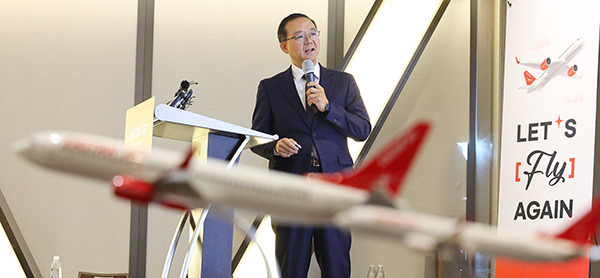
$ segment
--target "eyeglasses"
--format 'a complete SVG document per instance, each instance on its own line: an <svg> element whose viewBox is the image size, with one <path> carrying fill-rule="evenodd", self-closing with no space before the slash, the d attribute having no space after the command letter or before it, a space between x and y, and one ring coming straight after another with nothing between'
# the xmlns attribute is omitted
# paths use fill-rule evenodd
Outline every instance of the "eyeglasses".
<svg viewBox="0 0 600 278"><path fill-rule="evenodd" d="M314 32L300 34L298 35L287 38L281 42L284 42L293 39L297 41L298 42L303 43L305 42L307 37L310 37L311 40L316 40L319 36L320 38L320 32L322 31L312 31Z"/></svg>

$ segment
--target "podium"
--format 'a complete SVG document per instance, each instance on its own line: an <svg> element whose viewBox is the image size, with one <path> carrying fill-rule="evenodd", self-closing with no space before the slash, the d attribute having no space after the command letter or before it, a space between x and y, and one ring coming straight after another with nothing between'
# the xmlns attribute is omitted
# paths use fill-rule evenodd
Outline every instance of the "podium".
<svg viewBox="0 0 600 278"><path fill-rule="evenodd" d="M197 158L201 159L211 158L229 161L228 167L232 167L238 161L242 151L247 148L277 140L279 136L267 134L169 106L162 104L156 107L154 111L153 136L182 141L191 142ZM226 211L220 210L219 215L213 215L207 207L201 213L199 224L195 228L192 221L192 228L196 230L190 243L190 247L185 264L195 266L190 260L192 250L198 245L196 241L203 223L203 229L201 275L192 267L189 277L231 278L231 268L233 228L233 211ZM194 219L194 213L186 212L180 221L179 226L173 238L163 271L163 275L168 274L175 249L188 215Z"/></svg>

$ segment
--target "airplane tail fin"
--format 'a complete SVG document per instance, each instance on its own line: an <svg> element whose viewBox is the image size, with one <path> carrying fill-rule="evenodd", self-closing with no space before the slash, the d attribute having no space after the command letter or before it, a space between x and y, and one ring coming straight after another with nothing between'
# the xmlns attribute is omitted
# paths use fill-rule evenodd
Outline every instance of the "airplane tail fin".
<svg viewBox="0 0 600 278"><path fill-rule="evenodd" d="M425 122L420 122L415 125L409 130L405 132L400 136L395 138L376 154L374 155L372 159L356 169L344 172L340 174L326 175L323 178L330 181L357 188L368 190L374 190L382 185L389 193L396 194L399 190L401 185L412 163L430 128L429 124Z"/></svg>
<svg viewBox="0 0 600 278"><path fill-rule="evenodd" d="M528 86L532 84L536 79L532 74L527 71L524 71L524 75L526 83Z"/></svg>
<svg viewBox="0 0 600 278"><path fill-rule="evenodd" d="M600 197L596 197L592 205L592 209L583 217L555 237L574 241L574 242L581 244L584 244L588 242L591 234L594 234L596 228L600 222Z"/></svg>

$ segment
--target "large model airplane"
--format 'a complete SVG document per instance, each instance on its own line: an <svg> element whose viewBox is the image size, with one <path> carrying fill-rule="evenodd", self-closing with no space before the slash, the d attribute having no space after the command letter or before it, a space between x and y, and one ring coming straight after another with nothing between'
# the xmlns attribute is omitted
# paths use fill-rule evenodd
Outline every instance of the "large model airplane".
<svg viewBox="0 0 600 278"><path fill-rule="evenodd" d="M423 252L453 250L463 250L467 252L480 252L485 254L529 261L564 261L580 257L588 257L589 251L589 238L593 234L600 219L600 198L596 198L591 211L575 223L565 228L562 232L553 235L549 234L533 235L517 231L509 234L498 234L495 227L480 223L467 222L463 220L408 211L367 205L354 207L338 214L334 220L334 224L349 229L366 231L402 240L408 247Z"/></svg>
<svg viewBox="0 0 600 278"><path fill-rule="evenodd" d="M409 247L422 251L443 251L449 248L455 248L526 260L541 261L558 261L586 255L587 239L600 218L600 206L595 204L593 209L586 217L556 236L533 237L516 233L509 235L498 235L494 227L478 223L470 223L455 219L407 211L394 208L392 196L398 192L408 170L429 129L427 124L421 123L392 141L360 168L341 173L306 177L273 171L269 172L241 165L232 169L227 169L225 164L213 160L206 164L194 162L190 155L185 159L179 153L156 149L149 153L125 149L121 140L73 133L38 133L17 143L19 153L33 162L52 169L99 179L112 180L115 192L119 196L143 202L155 202L172 207L185 208L205 207L209 202L215 206L234 207L272 215L273 221L287 223L321 225L332 223L346 228L367 230L372 233L396 237Z"/></svg>
<svg viewBox="0 0 600 278"><path fill-rule="evenodd" d="M545 59L540 63L518 61L520 60L516 57L515 57L517 64L543 71L543 73L537 79L528 71L524 71L524 75L527 86L522 86L518 89L526 89L528 93L541 89L553 78L558 75L566 77L577 78L581 78L576 73L578 69L577 65L569 66L569 62L581 51L585 43L583 39L579 38L560 55L556 61L551 60L549 57Z"/></svg>
<svg viewBox="0 0 600 278"><path fill-rule="evenodd" d="M393 140L370 161L360 168L336 174L312 176L307 177L274 171L266 171L240 165L228 170L223 162L217 161L202 163L191 159L191 152L185 160L178 152L155 149L148 153L125 148L121 140L68 132L46 132L35 134L17 143L18 152L27 159L47 168L103 180L112 180L116 195L142 202L157 202L167 206L187 209L208 206L234 207L271 215L274 221L290 223L318 225L330 223L335 215L349 208L366 203L388 205L393 205L392 197L398 190L429 129L429 124L419 123L403 135Z"/></svg>

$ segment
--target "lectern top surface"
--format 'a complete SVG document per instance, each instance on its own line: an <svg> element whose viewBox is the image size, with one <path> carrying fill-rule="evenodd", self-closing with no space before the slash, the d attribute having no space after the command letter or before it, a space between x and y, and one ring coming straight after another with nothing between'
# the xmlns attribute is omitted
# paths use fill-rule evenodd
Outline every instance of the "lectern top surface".
<svg viewBox="0 0 600 278"><path fill-rule="evenodd" d="M248 148L278 139L278 135L271 135L254 130L218 120L191 112L175 108L164 104L160 104L155 109L154 136L190 142L194 139L195 134L218 133L224 136L241 137L249 136L250 140L246 146Z"/></svg>

